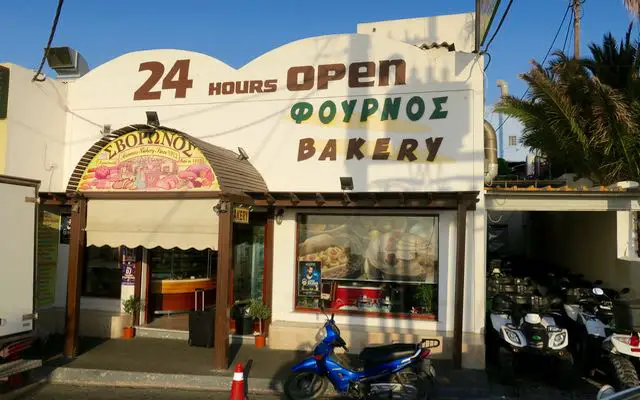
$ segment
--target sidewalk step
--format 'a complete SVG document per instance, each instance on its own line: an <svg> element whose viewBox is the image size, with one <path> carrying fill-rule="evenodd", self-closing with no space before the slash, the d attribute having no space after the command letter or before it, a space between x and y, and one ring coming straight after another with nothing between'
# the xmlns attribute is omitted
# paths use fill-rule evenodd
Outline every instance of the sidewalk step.
<svg viewBox="0 0 640 400"><path fill-rule="evenodd" d="M189 335L188 331L171 330L167 329L146 327L136 327L136 337L141 338L164 339L173 340L188 341ZM230 343L237 344L253 344L255 339L251 336L229 335Z"/></svg>
<svg viewBox="0 0 640 400"><path fill-rule="evenodd" d="M186 390L213 391L229 391L231 387L232 375L195 375L136 372L59 367L51 372L47 379L50 383L87 386L99 386L145 388L156 388ZM446 385L437 389L438 399L488 399L491 395L486 388L464 387L453 387ZM283 390L283 383L280 379L262 378L253 378L249 376L246 383L250 393L261 394L281 394ZM334 398L337 393L330 387L325 396Z"/></svg>

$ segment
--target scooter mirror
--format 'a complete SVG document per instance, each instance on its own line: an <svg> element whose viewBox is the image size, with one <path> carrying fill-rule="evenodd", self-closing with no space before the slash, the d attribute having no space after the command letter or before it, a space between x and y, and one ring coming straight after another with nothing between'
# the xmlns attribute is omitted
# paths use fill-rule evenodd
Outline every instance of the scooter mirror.
<svg viewBox="0 0 640 400"><path fill-rule="evenodd" d="M334 319L334 315L336 314L332 313L331 315L331 319L333 322Z"/></svg>
<svg viewBox="0 0 640 400"><path fill-rule="evenodd" d="M622 294L628 294L630 291L630 289L625 287L626 288L624 288L619 292Z"/></svg>

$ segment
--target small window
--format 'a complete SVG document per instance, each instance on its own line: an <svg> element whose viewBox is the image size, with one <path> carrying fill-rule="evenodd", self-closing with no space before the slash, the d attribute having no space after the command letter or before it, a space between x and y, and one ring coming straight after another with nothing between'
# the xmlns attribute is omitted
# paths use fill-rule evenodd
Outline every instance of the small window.
<svg viewBox="0 0 640 400"><path fill-rule="evenodd" d="M517 145L517 141L516 136L509 136L508 141L509 146L515 146Z"/></svg>
<svg viewBox="0 0 640 400"><path fill-rule="evenodd" d="M107 246L102 247L88 246L85 255L85 268L83 289L82 294L86 296L108 298L120 298L121 280L120 249Z"/></svg>

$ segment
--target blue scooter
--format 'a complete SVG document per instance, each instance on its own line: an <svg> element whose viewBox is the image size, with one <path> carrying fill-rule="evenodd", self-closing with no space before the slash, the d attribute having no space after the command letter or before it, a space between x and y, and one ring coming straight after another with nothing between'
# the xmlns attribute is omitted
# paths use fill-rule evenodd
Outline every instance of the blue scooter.
<svg viewBox="0 0 640 400"><path fill-rule="evenodd" d="M422 339L418 344L400 343L365 348L359 355L359 365L346 367L347 362L338 359L334 352L335 347L343 348L348 354L348 349L334 320L334 313L330 318L325 314L328 319L318 333L318 343L312 351L312 355L306 358L292 368L292 373L285 382L284 391L289 400L308 400L321 398L327 388L327 378L339 394L358 399L368 398L413 399L429 399L435 379L435 370L427 357L432 353L430 349L441 345L438 339Z"/></svg>

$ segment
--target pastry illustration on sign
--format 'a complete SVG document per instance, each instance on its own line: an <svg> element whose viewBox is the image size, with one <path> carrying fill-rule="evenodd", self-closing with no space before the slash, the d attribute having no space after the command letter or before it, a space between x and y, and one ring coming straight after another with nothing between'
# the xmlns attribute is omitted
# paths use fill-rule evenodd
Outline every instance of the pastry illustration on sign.
<svg viewBox="0 0 640 400"><path fill-rule="evenodd" d="M166 132L157 132L146 138L141 137L138 132L132 132L114 140L103 148L89 164L81 179L79 186L79 191L164 191L219 190L214 172L200 151L177 134Z"/></svg>

